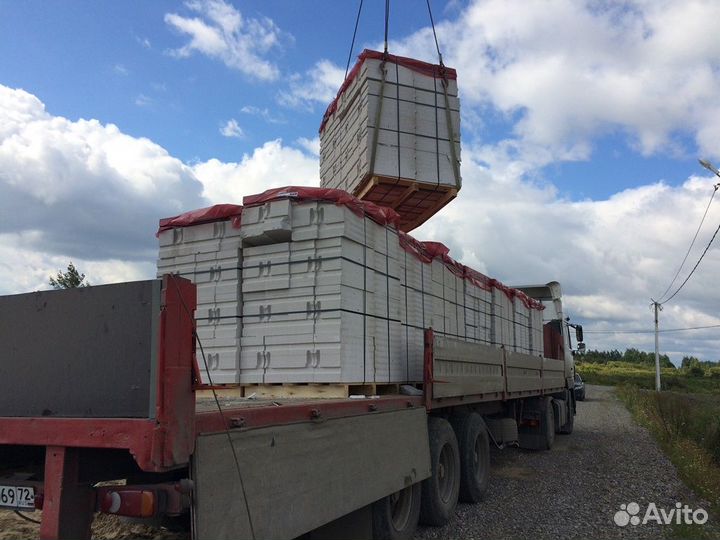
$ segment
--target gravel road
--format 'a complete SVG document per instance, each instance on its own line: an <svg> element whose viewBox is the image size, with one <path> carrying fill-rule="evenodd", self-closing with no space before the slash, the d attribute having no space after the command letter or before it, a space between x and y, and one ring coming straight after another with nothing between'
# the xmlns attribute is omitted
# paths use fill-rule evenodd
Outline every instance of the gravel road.
<svg viewBox="0 0 720 540"><path fill-rule="evenodd" d="M452 521L443 528L420 528L416 540L435 539L500 539L531 538L535 540L628 538L639 539L668 538L672 536L672 527L653 523L619 526L614 523L614 515L621 510L621 504L639 503L641 520L650 502L670 512L678 501L695 509L707 506L690 491L678 477L673 465L664 455L648 431L635 423L626 408L615 396L612 387L587 386L587 401L579 403L573 435L557 435L553 449L548 452L525 451L513 448L492 452L490 485L485 501L476 505L460 504ZM713 538L720 538L717 522L712 518L701 528Z"/></svg>
<svg viewBox="0 0 720 540"><path fill-rule="evenodd" d="M567 436L557 436L553 449L548 452L532 452L512 448L492 452L490 485L485 502L477 505L460 504L452 521L443 528L420 528L415 540L438 539L526 539L538 540L627 538L648 539L672 537L672 527L654 524L618 526L612 520L623 504L639 503L641 519L650 502L668 511L679 501L694 509L706 507L679 479L674 468L645 429L638 426L615 396L611 387L587 386L587 401L579 403L574 434ZM184 537L136 525L121 524L105 515L94 523L94 536L100 538L155 538L174 539ZM7 512L0 512L0 539L37 537L37 526L28 523ZM712 518L702 527L708 538L720 538L720 530Z"/></svg>

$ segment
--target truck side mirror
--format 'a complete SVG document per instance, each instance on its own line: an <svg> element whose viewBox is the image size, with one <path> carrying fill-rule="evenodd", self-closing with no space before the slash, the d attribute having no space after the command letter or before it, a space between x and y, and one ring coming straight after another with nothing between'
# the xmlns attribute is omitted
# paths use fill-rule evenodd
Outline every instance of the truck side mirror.
<svg viewBox="0 0 720 540"><path fill-rule="evenodd" d="M586 347L585 343L581 342L580 341L577 345L577 350L580 352L584 352L586 348Z"/></svg>
<svg viewBox="0 0 720 540"><path fill-rule="evenodd" d="M576 340L578 343L583 341L583 330L582 325L577 325L575 326L576 334Z"/></svg>

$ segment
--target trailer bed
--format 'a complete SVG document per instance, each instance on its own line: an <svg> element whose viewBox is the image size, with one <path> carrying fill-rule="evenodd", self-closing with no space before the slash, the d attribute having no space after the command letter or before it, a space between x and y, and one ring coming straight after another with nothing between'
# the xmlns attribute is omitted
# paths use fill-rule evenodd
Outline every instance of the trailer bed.
<svg viewBox="0 0 720 540"><path fill-rule="evenodd" d="M505 401L566 392L565 362L438 336L429 328L424 333L423 377L409 393L356 397L313 396L251 399L218 392L214 397L200 381L194 346L195 286L187 280L167 275L162 280L94 287L81 291L54 291L2 298L3 305L13 305L15 330L2 334L9 352L23 360L23 370L6 369L0 383L6 401L0 400L0 485L32 487L36 506L43 509L41 538L86 538L94 511L110 511L109 495L117 497L122 488L91 487L101 481L134 478L125 496L135 501L131 516L147 518L139 501L148 494L169 515L178 515L193 505L195 538L271 537L294 538L419 482L430 476L428 413L450 414L449 406L470 405L490 416L500 413ZM81 306L86 327L77 329L64 313L67 306ZM63 399L68 392L78 395L72 399Z"/></svg>

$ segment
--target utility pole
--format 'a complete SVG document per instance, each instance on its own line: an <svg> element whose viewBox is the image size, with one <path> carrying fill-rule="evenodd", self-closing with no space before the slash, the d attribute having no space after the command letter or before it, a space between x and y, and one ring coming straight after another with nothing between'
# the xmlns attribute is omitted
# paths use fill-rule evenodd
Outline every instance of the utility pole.
<svg viewBox="0 0 720 540"><path fill-rule="evenodd" d="M655 364L656 372L655 381L656 391L661 391L660 369L659 352L659 329L658 312L663 309L661 304L653 299L651 299L654 310L655 336Z"/></svg>

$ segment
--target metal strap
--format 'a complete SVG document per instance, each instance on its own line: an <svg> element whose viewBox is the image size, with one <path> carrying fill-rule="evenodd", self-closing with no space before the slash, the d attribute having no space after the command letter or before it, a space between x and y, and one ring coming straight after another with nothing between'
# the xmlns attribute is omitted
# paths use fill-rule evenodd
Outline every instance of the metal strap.
<svg viewBox="0 0 720 540"><path fill-rule="evenodd" d="M455 138L453 130L449 99L447 89L448 83L447 79L443 74L442 83L446 114L446 120L450 147L451 159L456 189L461 190L461 180L459 168L459 162L455 148Z"/></svg>
<svg viewBox="0 0 720 540"><path fill-rule="evenodd" d="M369 174L372 176L375 169L375 163L376 159L379 128L381 119L382 107L384 99L384 95L386 76L387 71L385 59L380 65L382 77L381 78L379 98L375 118L375 123L373 133L369 166Z"/></svg>

